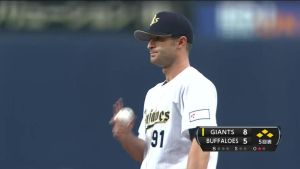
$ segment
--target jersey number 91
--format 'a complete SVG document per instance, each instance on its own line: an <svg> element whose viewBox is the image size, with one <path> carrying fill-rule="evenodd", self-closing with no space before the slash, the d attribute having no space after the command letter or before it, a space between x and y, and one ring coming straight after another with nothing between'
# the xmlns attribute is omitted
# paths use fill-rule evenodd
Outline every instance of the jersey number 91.
<svg viewBox="0 0 300 169"><path fill-rule="evenodd" d="M164 134L164 130L163 130L159 132L156 130L154 130L152 134L152 138L151 145L153 147L155 147L159 144L160 149L162 147L163 147Z"/></svg>

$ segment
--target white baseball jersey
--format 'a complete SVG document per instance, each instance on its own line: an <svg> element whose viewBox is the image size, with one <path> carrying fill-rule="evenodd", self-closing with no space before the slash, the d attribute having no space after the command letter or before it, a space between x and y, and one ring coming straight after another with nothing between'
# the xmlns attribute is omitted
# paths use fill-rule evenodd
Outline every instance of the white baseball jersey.
<svg viewBox="0 0 300 169"><path fill-rule="evenodd" d="M217 126L216 119L217 95L216 89L212 82L205 77L193 67L188 67L166 84L160 83L149 90L146 96L144 104L144 114L139 129L139 137L145 141L146 145L144 153L144 159L141 165L141 169L186 169L188 156L191 144L189 130L198 126ZM210 152L210 157L208 165L208 169L216 169L218 153L216 152Z"/></svg>

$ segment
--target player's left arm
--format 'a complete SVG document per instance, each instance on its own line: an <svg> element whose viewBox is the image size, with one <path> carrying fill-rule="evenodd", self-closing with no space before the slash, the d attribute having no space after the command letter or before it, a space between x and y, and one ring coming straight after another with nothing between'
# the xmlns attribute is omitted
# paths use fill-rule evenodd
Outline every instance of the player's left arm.
<svg viewBox="0 0 300 169"><path fill-rule="evenodd" d="M200 147L195 138L193 138L192 141L191 147L189 152L188 157L187 169L207 169L209 158L210 153L202 151L201 147Z"/></svg>
<svg viewBox="0 0 300 169"><path fill-rule="evenodd" d="M180 104L185 108L182 112L182 124L183 128L182 131L188 130L191 142L190 150L189 151L188 158L187 169L207 169L209 163L210 157L210 152L204 152L196 140L195 135L200 125L201 126L217 126L216 119L217 93L215 87L212 83L205 83L205 81L198 80L200 81L194 81L187 86L186 87L183 94L183 99L181 99L185 102Z"/></svg>

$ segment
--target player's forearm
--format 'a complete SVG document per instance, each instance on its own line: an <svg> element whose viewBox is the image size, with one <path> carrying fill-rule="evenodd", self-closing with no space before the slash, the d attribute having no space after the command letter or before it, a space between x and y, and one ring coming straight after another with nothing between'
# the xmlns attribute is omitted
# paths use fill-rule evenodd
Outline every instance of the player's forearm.
<svg viewBox="0 0 300 169"><path fill-rule="evenodd" d="M123 147L133 159L137 161L142 162L145 148L145 144L144 140L139 139L139 138L132 133L131 133L119 140L121 144Z"/></svg>
<svg viewBox="0 0 300 169"><path fill-rule="evenodd" d="M202 155L198 156L200 158L192 157L190 161L189 159L188 168L186 169L207 169L209 156L209 152L204 152Z"/></svg>
<svg viewBox="0 0 300 169"><path fill-rule="evenodd" d="M189 154L188 160L187 169L207 169L210 154L211 153L202 151L201 147L198 144L194 138L193 140Z"/></svg>

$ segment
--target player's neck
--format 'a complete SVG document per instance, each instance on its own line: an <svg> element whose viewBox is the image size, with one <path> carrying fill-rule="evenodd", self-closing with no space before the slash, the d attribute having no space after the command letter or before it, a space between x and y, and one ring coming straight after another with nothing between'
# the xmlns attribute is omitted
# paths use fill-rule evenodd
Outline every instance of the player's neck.
<svg viewBox="0 0 300 169"><path fill-rule="evenodd" d="M190 60L186 59L184 60L179 62L175 62L172 66L165 68L162 69L162 70L165 75L167 83L168 82L172 80L174 78L185 69L190 66L189 61Z"/></svg>

